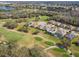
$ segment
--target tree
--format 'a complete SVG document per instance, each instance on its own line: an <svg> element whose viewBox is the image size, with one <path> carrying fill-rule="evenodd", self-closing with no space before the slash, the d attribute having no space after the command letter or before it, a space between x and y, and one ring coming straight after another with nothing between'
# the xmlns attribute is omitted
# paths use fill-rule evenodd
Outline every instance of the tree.
<svg viewBox="0 0 79 59"><path fill-rule="evenodd" d="M39 30L35 30L32 34L37 35L39 32Z"/></svg>
<svg viewBox="0 0 79 59"><path fill-rule="evenodd" d="M17 50L14 54L15 56L20 57L29 57L30 56L29 51L29 49L25 47L22 47L18 49Z"/></svg>
<svg viewBox="0 0 79 59"><path fill-rule="evenodd" d="M36 44L33 48L29 49L29 53L31 57L43 57L48 56L48 54L44 52L42 47L40 47L37 45L36 47Z"/></svg>
<svg viewBox="0 0 79 59"><path fill-rule="evenodd" d="M7 29L13 29L17 27L19 25L17 23L12 21L9 21L7 22L2 26L9 28Z"/></svg>

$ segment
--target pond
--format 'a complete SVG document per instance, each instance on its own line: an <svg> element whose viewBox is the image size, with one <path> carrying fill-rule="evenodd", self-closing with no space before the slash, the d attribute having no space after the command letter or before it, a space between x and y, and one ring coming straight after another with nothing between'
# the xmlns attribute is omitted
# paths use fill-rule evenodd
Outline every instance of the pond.
<svg viewBox="0 0 79 59"><path fill-rule="evenodd" d="M14 10L16 8L9 6L0 6L0 10L6 10L6 11L10 10Z"/></svg>

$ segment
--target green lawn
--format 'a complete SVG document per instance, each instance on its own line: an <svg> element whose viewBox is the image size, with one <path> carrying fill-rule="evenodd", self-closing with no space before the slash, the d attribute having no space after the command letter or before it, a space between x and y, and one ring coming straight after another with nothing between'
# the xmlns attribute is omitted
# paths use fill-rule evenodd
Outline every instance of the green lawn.
<svg viewBox="0 0 79 59"><path fill-rule="evenodd" d="M46 16L40 16L40 20L43 21L48 21L46 20L50 17Z"/></svg>
<svg viewBox="0 0 79 59"><path fill-rule="evenodd" d="M55 48L52 50L60 52L65 52L65 50L60 48Z"/></svg>
<svg viewBox="0 0 79 59"><path fill-rule="evenodd" d="M0 34L2 34L4 36L7 41L16 43L16 44L20 46L31 47L34 45L34 39L35 39L32 35L28 33L24 33L22 31L22 33L17 31L15 32L16 31L11 31L8 29L7 29L0 27Z"/></svg>
<svg viewBox="0 0 79 59"><path fill-rule="evenodd" d="M5 36L6 40L13 41L17 41L23 38L25 36L22 34L18 33L6 30L7 29L1 28L0 27L0 32L3 36L4 34L4 38Z"/></svg>
<svg viewBox="0 0 79 59"><path fill-rule="evenodd" d="M41 18L36 20L44 21L48 21L46 20L50 17L46 16L42 16L38 17ZM36 19L34 18L36 17L30 17L32 18L28 18L28 22Z"/></svg>
<svg viewBox="0 0 79 59"><path fill-rule="evenodd" d="M50 50L53 52L51 53L58 57L61 57L59 56L64 57L69 57L69 56L65 50L60 48L54 48Z"/></svg>
<svg viewBox="0 0 79 59"><path fill-rule="evenodd" d="M28 22L33 21L31 20L35 20L35 17L30 17L32 18L28 18L27 21Z"/></svg>

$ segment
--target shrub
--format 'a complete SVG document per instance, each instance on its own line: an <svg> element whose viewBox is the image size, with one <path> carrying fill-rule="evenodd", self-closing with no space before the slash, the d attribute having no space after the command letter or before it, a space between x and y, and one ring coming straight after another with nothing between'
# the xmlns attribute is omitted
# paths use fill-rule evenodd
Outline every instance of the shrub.
<svg viewBox="0 0 79 59"><path fill-rule="evenodd" d="M30 56L29 51L29 49L25 47L20 47L22 48L17 49L13 54L18 57L29 57Z"/></svg>
<svg viewBox="0 0 79 59"><path fill-rule="evenodd" d="M65 50L60 48L55 48L52 50L59 52L65 52Z"/></svg>
<svg viewBox="0 0 79 59"><path fill-rule="evenodd" d="M17 27L19 25L15 22L9 21L7 22L2 26L9 28L7 29L13 29Z"/></svg>
<svg viewBox="0 0 79 59"><path fill-rule="evenodd" d="M28 32L28 27L27 26L23 26L19 28L18 31L24 32Z"/></svg>
<svg viewBox="0 0 79 59"><path fill-rule="evenodd" d="M17 19L16 21L17 23L26 22L28 20L26 19Z"/></svg>
<svg viewBox="0 0 79 59"><path fill-rule="evenodd" d="M38 41L42 41L42 38L38 37L36 37L34 38Z"/></svg>
<svg viewBox="0 0 79 59"><path fill-rule="evenodd" d="M54 45L52 42L46 41L45 44L52 46Z"/></svg>
<svg viewBox="0 0 79 59"><path fill-rule="evenodd" d="M35 46L29 50L31 57L42 57L49 56L42 50L44 49L38 46Z"/></svg>
<svg viewBox="0 0 79 59"><path fill-rule="evenodd" d="M35 35L39 33L39 30L37 30L32 33L33 34Z"/></svg>

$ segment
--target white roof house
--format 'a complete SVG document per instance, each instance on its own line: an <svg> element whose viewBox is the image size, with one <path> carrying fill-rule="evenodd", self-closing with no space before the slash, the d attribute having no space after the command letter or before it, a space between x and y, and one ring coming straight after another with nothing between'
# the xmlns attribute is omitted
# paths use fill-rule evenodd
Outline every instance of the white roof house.
<svg viewBox="0 0 79 59"><path fill-rule="evenodd" d="M33 26L34 24L34 22L30 22L29 21L28 26Z"/></svg>
<svg viewBox="0 0 79 59"><path fill-rule="evenodd" d="M38 24L39 28L45 30L45 26L48 24L45 22L39 22Z"/></svg>
<svg viewBox="0 0 79 59"><path fill-rule="evenodd" d="M75 27L71 25L70 24L70 29L73 30L76 28L77 27Z"/></svg>
<svg viewBox="0 0 79 59"><path fill-rule="evenodd" d="M73 31L71 33L76 36L79 36L79 34L77 32Z"/></svg>
<svg viewBox="0 0 79 59"><path fill-rule="evenodd" d="M65 30L62 28L58 28L58 31L57 32L61 34L63 36L67 33L66 30Z"/></svg>
<svg viewBox="0 0 79 59"><path fill-rule="evenodd" d="M49 33L51 29L51 24L48 24L46 27L46 29Z"/></svg>
<svg viewBox="0 0 79 59"><path fill-rule="evenodd" d="M33 21L31 22L29 22L28 26L30 26L37 27L38 23Z"/></svg>
<svg viewBox="0 0 79 59"><path fill-rule="evenodd" d="M79 27L75 30L79 31Z"/></svg>
<svg viewBox="0 0 79 59"><path fill-rule="evenodd" d="M48 21L51 23L49 24L53 24L56 25L58 23L56 21L52 20Z"/></svg>
<svg viewBox="0 0 79 59"><path fill-rule="evenodd" d="M60 26L62 24L59 22L57 22L57 26Z"/></svg>

